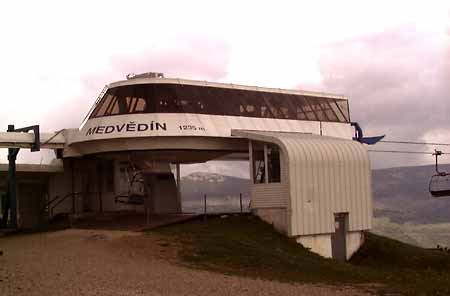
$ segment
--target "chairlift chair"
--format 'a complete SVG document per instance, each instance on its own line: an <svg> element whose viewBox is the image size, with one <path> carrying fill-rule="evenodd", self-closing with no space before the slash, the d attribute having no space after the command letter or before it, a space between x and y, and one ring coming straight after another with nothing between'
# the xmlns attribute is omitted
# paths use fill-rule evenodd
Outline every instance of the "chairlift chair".
<svg viewBox="0 0 450 296"><path fill-rule="evenodd" d="M133 184L138 183L143 183L142 174L132 163L128 169L130 172L131 170L132 176L130 180L129 178L128 185L128 194L124 195L119 195L115 196L115 203L121 203L133 205L143 205L145 202L145 197L143 192L133 192Z"/></svg>
<svg viewBox="0 0 450 296"><path fill-rule="evenodd" d="M140 195L132 194L128 195L119 195L115 197L115 202L118 203L122 203L134 205L143 205L144 203L144 196Z"/></svg>
<svg viewBox="0 0 450 296"><path fill-rule="evenodd" d="M450 197L450 173L446 172L439 171L438 166L438 156L442 155L442 151L434 150L436 151L432 154L435 156L436 160L435 169L435 173L431 178L429 184L429 190L430 194L434 197Z"/></svg>

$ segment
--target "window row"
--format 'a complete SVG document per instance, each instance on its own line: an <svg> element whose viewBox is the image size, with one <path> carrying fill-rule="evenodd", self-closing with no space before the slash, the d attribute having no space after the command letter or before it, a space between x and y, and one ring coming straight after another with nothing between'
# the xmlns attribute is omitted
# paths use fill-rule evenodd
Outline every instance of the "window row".
<svg viewBox="0 0 450 296"><path fill-rule="evenodd" d="M109 89L91 114L90 118L123 114L144 113L190 113L252 117L286 119L340 122L350 122L348 104L347 100L289 94L276 93L224 88L169 84L142 84L117 87Z"/></svg>

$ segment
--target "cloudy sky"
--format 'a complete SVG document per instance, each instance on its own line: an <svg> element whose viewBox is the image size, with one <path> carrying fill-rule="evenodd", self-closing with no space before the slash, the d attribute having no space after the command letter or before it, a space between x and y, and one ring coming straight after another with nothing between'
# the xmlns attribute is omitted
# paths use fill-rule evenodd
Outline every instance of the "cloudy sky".
<svg viewBox="0 0 450 296"><path fill-rule="evenodd" d="M164 72L167 76L274 87L293 88L341 93L349 96L352 119L359 122L368 134L386 134L388 139L450 142L450 1L444 1L289 1L129 1L5 1L0 4L0 76L2 89L0 125L6 130L8 122L21 126L39 123L44 131L55 131L63 128L78 127L94 100L105 84L125 78L126 73L152 71ZM432 156L390 155L373 154L373 167L383 167L432 163ZM20 161L47 162L52 156L46 152L39 154L22 153ZM401 147L384 145L377 145L376 149L403 149L419 151L432 151L435 147ZM0 161L7 161L3 152ZM209 169L215 169L218 165L212 164Z"/></svg>

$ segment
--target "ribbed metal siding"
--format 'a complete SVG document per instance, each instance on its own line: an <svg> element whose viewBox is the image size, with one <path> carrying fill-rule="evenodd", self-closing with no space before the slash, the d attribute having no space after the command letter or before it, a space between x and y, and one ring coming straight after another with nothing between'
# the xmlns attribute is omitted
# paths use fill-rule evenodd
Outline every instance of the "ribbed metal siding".
<svg viewBox="0 0 450 296"><path fill-rule="evenodd" d="M279 138L288 151L290 166L289 170L290 184L290 197L292 213L291 235L302 235L334 232L334 213L349 212L349 231L368 229L371 227L372 211L371 184L370 166L367 152L362 144L352 141L313 136L304 136L300 138L292 137Z"/></svg>
<svg viewBox="0 0 450 296"><path fill-rule="evenodd" d="M289 192L288 187L283 184L279 183L271 183L267 184L255 184L251 186L251 193L252 199L251 203L253 208L286 208L288 204L288 198Z"/></svg>
<svg viewBox="0 0 450 296"><path fill-rule="evenodd" d="M288 209L291 213L289 235L293 236L334 232L334 213L345 212L349 213L349 231L371 229L372 214L371 177L370 164L366 148L358 142L336 138L296 133L233 131L234 135L247 137L250 139L274 143L279 145L286 156L286 163L288 163L289 195Z"/></svg>

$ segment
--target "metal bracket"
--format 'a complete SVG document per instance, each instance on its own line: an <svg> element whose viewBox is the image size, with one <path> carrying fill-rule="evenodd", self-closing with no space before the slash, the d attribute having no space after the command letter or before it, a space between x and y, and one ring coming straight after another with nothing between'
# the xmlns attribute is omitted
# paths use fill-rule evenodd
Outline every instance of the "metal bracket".
<svg viewBox="0 0 450 296"><path fill-rule="evenodd" d="M31 147L31 152L41 151L40 150L40 130L39 125L35 125L21 128L17 129L14 129L14 125L8 125L8 132L26 132L33 131L35 139L34 138L34 142Z"/></svg>
<svg viewBox="0 0 450 296"><path fill-rule="evenodd" d="M361 143L369 145L373 145L377 143L382 140L385 136L385 135L380 136L368 137L364 137L363 135L363 131L360 125L356 122L351 122L351 126L355 128L355 135L353 138L353 140L355 140Z"/></svg>
<svg viewBox="0 0 450 296"><path fill-rule="evenodd" d="M447 176L448 174L449 173L439 171L438 166L438 156L441 156L443 154L442 151L438 150L435 149L435 152L431 155L435 156L435 169L436 173L440 176Z"/></svg>

